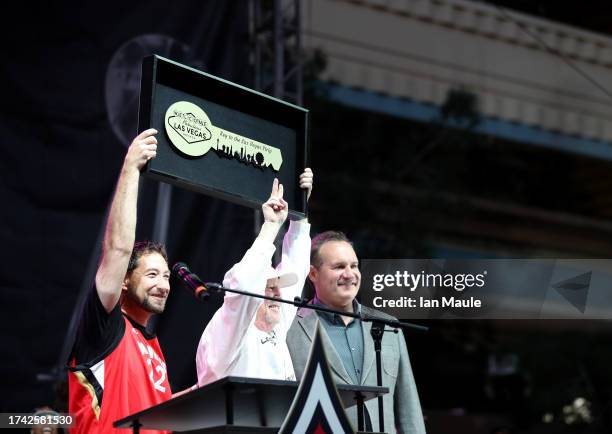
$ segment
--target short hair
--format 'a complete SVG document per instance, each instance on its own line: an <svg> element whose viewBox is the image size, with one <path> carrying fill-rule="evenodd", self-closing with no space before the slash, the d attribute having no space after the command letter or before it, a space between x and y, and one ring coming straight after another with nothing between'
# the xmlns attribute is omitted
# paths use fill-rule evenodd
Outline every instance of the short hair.
<svg viewBox="0 0 612 434"><path fill-rule="evenodd" d="M322 246L327 242L336 241L347 242L352 246L353 244L343 232L337 231L328 231L317 234L312 240L311 245L310 262L315 268L319 268L323 264L319 253ZM310 300L314 297L316 290L311 280L307 278L304 285L302 293L302 298L305 300Z"/></svg>
<svg viewBox="0 0 612 434"><path fill-rule="evenodd" d="M168 258L166 250L163 244L151 241L146 240L144 241L136 241L134 245L128 266L127 273L131 273L138 265L138 260L144 255L153 253L157 253L161 255L168 264Z"/></svg>
<svg viewBox="0 0 612 434"><path fill-rule="evenodd" d="M320 250L323 245L328 242L336 241L341 242L346 242L352 246L354 245L343 232L337 231L327 231L317 235L312 239L311 244L310 262L315 268L319 268L322 264L322 260L320 256Z"/></svg>

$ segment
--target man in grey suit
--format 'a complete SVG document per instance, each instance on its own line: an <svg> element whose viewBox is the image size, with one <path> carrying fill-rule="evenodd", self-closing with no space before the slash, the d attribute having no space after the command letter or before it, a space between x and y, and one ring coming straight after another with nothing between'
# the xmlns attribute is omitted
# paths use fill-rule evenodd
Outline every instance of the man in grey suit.
<svg viewBox="0 0 612 434"><path fill-rule="evenodd" d="M287 343L297 378L301 378L304 372L317 318L320 319L323 343L334 379L339 384L373 386L377 385L374 344L371 335L371 324L345 316L333 315L302 308L297 313L287 335ZM312 303L343 311L392 318L382 312L360 305L356 300L361 278L356 254L351 243L342 232L327 231L312 239L310 272L308 276L314 287L316 295ZM387 433L421 434L425 432L424 421L403 333L384 333L382 341L382 385L389 388L389 393L384 398L384 426ZM378 432L379 423L377 399L366 402L366 421L371 421L371 428ZM357 416L356 405L347 409L347 415L356 427Z"/></svg>

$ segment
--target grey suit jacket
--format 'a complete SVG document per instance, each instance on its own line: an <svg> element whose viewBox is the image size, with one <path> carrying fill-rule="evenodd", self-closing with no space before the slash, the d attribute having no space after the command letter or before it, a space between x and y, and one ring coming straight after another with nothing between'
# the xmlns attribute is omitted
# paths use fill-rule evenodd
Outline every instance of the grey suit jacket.
<svg viewBox="0 0 612 434"><path fill-rule="evenodd" d="M384 411L385 433L425 434L424 421L403 333L384 332L381 349L383 387L389 387L389 393L384 396ZM287 335L287 343L297 379L301 378L304 373L318 315L312 310L303 308L299 309ZM374 343L370 333L372 323L363 321L364 349L364 356L361 385L368 386L377 386ZM324 328L321 328L323 343L334 380L339 384L352 384L351 379ZM377 400L373 399L366 403L374 431L378 431L379 423ZM356 429L357 417L356 405L347 409L347 415ZM389 318L393 318L382 312L362 306L362 313Z"/></svg>

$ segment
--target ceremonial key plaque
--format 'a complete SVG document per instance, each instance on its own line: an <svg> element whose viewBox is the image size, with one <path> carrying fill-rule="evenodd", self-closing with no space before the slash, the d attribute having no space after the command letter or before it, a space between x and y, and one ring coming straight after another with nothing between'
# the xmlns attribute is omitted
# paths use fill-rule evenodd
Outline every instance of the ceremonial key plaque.
<svg viewBox="0 0 612 434"><path fill-rule="evenodd" d="M168 108L165 117L165 128L171 143L184 154L195 157L202 156L212 149L221 155L230 158L235 158L242 162L263 168L271 166L274 170L278 172L282 163L282 158L280 150L262 143L213 126L205 112L196 105L186 101L178 101Z"/></svg>
<svg viewBox="0 0 612 434"><path fill-rule="evenodd" d="M139 119L139 131L149 128L157 129L158 155L145 166L145 175L173 184L241 204L257 208L268 198L273 179L278 178L285 188L285 199L289 203L290 213L296 216L304 216L306 209L305 196L298 183L298 176L306 166L308 111L304 109L158 56L150 56L143 61Z"/></svg>

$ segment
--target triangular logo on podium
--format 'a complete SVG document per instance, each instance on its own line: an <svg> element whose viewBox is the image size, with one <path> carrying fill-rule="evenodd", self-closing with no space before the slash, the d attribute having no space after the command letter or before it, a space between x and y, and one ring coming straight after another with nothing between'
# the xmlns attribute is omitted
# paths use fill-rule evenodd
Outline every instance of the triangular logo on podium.
<svg viewBox="0 0 612 434"><path fill-rule="evenodd" d="M314 337L305 371L288 414L278 434L326 434L355 433L344 411L342 402L335 386L322 343L319 325L317 320Z"/></svg>

